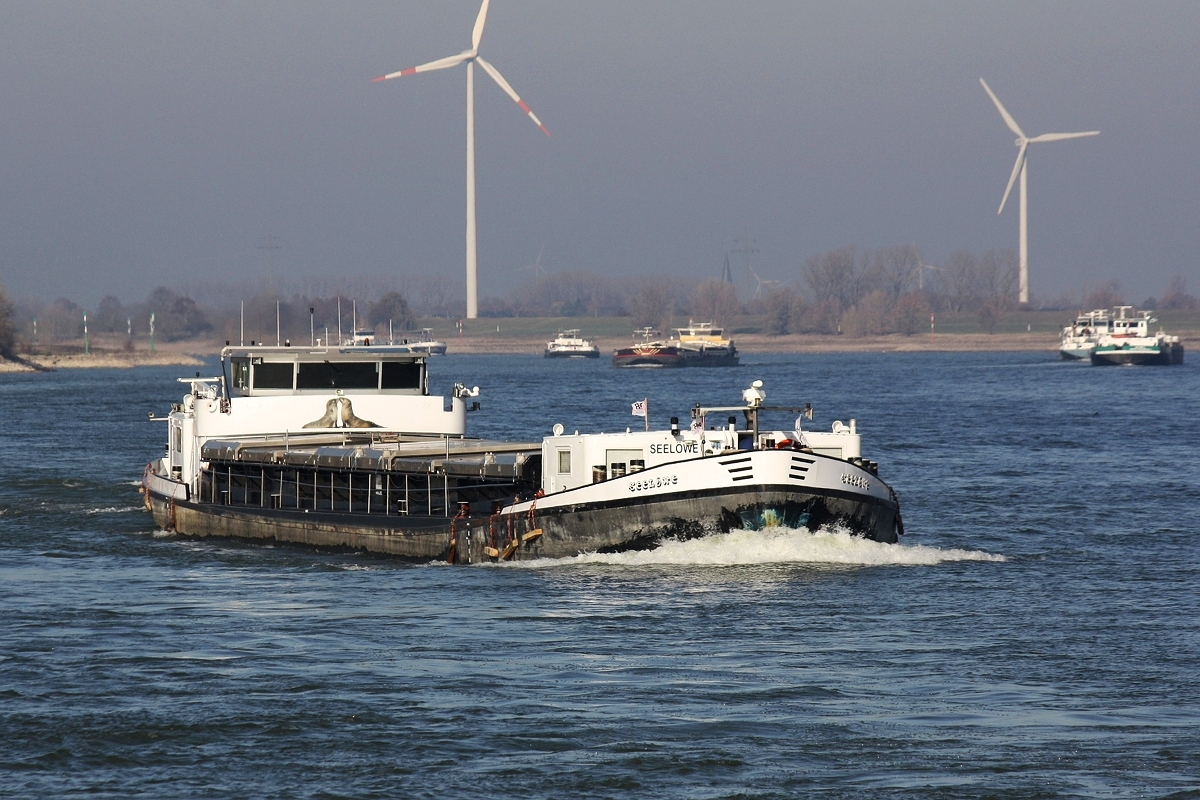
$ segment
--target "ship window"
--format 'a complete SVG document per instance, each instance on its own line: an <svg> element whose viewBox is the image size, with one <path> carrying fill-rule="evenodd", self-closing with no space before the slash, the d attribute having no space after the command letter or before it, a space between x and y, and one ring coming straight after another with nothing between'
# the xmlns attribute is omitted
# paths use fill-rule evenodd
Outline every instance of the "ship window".
<svg viewBox="0 0 1200 800"><path fill-rule="evenodd" d="M254 365L253 381L255 389L282 389L291 390L293 386L293 379L294 367L293 363L272 363L268 362Z"/></svg>
<svg viewBox="0 0 1200 800"><path fill-rule="evenodd" d="M421 385L421 365L417 362L386 361L382 362L382 389L419 389Z"/></svg>
<svg viewBox="0 0 1200 800"><path fill-rule="evenodd" d="M377 389L379 385L378 362L300 362L297 389Z"/></svg>
<svg viewBox="0 0 1200 800"><path fill-rule="evenodd" d="M640 462L644 469L644 452L639 449L612 449L606 451L606 459L609 469L609 478L621 477L635 470L631 468L633 462Z"/></svg>
<svg viewBox="0 0 1200 800"><path fill-rule="evenodd" d="M244 390L248 390L250 386L250 366L249 359L245 358L235 358L231 360L231 377L232 385L235 389Z"/></svg>
<svg viewBox="0 0 1200 800"><path fill-rule="evenodd" d="M567 474L571 473L571 450L557 450L558 460L558 474Z"/></svg>

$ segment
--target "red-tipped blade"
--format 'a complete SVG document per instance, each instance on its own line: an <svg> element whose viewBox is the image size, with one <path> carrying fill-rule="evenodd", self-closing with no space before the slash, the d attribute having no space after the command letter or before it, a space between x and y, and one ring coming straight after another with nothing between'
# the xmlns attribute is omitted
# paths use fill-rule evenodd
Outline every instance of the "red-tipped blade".
<svg viewBox="0 0 1200 800"><path fill-rule="evenodd" d="M511 86L493 66L482 58L476 58L477 63L493 78L503 91L507 93L541 130L549 137L550 133L525 102L518 96Z"/></svg>
<svg viewBox="0 0 1200 800"><path fill-rule="evenodd" d="M469 60L472 54L468 51L459 55L448 57L414 67L408 68L371 79L372 83L395 78L407 76L422 72L450 68Z"/></svg>

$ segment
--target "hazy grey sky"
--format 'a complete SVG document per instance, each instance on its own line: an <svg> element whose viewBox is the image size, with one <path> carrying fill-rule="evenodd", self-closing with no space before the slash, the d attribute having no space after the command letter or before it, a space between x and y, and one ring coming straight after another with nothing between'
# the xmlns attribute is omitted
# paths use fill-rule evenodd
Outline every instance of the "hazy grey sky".
<svg viewBox="0 0 1200 800"><path fill-rule="evenodd" d="M1117 277L1134 300L1161 293L1169 276L1180 271L1200 290L1200 157L1200 3L739 2L494 0L481 49L554 134L546 138L479 69L476 74L481 294L505 294L542 249L546 269L715 276L746 225L757 242L756 266L763 278L794 280L807 256L846 244L869 248L915 242L928 260L941 261L956 249L1017 248L1017 205L995 214L1017 149L977 79L984 77L1028 134L1099 129L1100 137L1032 146L1029 165L1031 289L1037 297L1079 292L1081 285ZM465 178L465 68L371 84L375 76L467 49L479 0L405 0L401 2L10 2L0 3L0 279L14 295L96 302L105 293L140 301L155 284L240 280L266 274L265 235L279 237L274 267L279 274L379 276L440 272L462 282Z"/></svg>

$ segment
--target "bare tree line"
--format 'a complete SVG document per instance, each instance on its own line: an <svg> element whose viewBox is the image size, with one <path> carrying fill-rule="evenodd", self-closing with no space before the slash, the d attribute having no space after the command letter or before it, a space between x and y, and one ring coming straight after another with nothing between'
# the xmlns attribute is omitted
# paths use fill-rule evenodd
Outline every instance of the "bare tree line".
<svg viewBox="0 0 1200 800"><path fill-rule="evenodd" d="M847 333L851 335L918 332L936 310L979 313L982 324L990 329L1016 305L1016 257L1009 251L989 251L979 256L965 252L954 253L944 266L924 264L915 245L902 245L871 251L847 246L808 258L795 275L797 287L777 286L764 296L741 302L733 284L713 277L691 287L669 275L617 280L588 272L571 272L539 277L513 288L508 299L491 298L482 305L487 316L597 316L630 315L635 326L665 327L673 317L684 315L724 325L740 314L764 315L768 333Z"/></svg>
<svg viewBox="0 0 1200 800"><path fill-rule="evenodd" d="M685 317L727 325L739 316L758 316L767 334L810 333L859 336L926 331L932 313L974 314L982 327L990 331L1016 307L1017 263L1012 251L955 252L941 264L926 264L914 245L900 245L873 250L843 247L809 257L798 267L791 282L775 286L763 295L741 300L733 283L713 277L698 283L667 274L619 277L583 270L538 275L514 285L506 296L484 297L480 307L484 317L628 317L632 329L646 326L665 331L673 322ZM206 336L234 340L272 340L278 327L281 337L302 341L311 335L334 335L340 323L343 332L350 330L356 316L360 327L373 327L378 334L411 330L421 318L461 319L465 311L462 286L442 276L404 277L394 281L374 277L309 276L285 280L256 280L236 284L192 283L178 291L158 286L143 301L125 305L113 295L103 298L93 312L64 297L49 303L25 301L14 304L0 292L0 350L32 341L35 318L40 342L77 340L83 333L83 314L88 312L90 333L146 339L152 313L160 341ZM1181 275L1174 275L1160 299L1149 298L1144 306L1166 310L1196 310L1200 305ZM1083 308L1108 308L1125 303L1118 281L1105 281L1080 294ZM1074 307L1075 301L1059 298L1053 307Z"/></svg>

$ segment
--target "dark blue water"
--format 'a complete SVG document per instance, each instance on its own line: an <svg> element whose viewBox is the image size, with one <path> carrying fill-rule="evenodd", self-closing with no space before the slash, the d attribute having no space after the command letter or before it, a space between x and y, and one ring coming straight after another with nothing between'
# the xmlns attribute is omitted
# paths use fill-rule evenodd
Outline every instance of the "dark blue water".
<svg viewBox="0 0 1200 800"><path fill-rule="evenodd" d="M733 404L751 379L765 379L769 402L813 402L819 427L855 416L870 456L901 496L908 533L899 547L865 543L834 532L773 531L667 546L656 553L496 567L409 565L371 557L182 539L155 531L132 485L163 445L164 427L145 418L179 398L181 369L96 370L0 378L0 797L473 797L750 798L799 797L1200 797L1199 468L1200 368L1101 369L1060 363L1043 354L754 355L734 370L619 372L600 362L547 362L539 358L450 356L432 361L437 390L459 380L484 388L473 433L538 438L556 422L583 432L636 425L628 404L647 396L657 425L694 403Z"/></svg>

